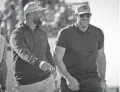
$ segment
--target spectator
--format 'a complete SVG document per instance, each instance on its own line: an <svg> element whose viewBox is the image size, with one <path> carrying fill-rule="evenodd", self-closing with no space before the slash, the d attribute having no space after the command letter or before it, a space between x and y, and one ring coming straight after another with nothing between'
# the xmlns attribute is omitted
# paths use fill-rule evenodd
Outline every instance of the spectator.
<svg viewBox="0 0 120 92"><path fill-rule="evenodd" d="M5 20L7 24L8 33L8 37L9 39L10 35L15 28L15 26L17 23L16 16L17 16L16 12L15 7L16 6L14 1L12 1L9 8L9 13L4 17L4 21Z"/></svg>

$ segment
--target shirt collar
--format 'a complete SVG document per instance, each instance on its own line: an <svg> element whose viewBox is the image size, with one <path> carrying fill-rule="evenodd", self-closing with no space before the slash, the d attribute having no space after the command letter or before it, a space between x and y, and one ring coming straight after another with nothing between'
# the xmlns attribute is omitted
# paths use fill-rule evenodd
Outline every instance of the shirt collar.
<svg viewBox="0 0 120 92"><path fill-rule="evenodd" d="M90 23L86 32L90 33L91 32L90 29ZM78 27L76 23L73 25L76 27L82 32Z"/></svg>

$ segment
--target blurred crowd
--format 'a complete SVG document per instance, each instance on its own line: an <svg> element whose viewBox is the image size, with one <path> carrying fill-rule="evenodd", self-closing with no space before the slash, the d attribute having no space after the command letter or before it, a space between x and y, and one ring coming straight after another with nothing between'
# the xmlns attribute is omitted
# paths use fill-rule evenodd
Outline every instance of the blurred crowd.
<svg viewBox="0 0 120 92"><path fill-rule="evenodd" d="M9 42L9 38L11 33L15 28L19 26L19 24L23 22L24 20L23 7L29 2L33 1L40 2L40 4L42 7L46 7L48 8L46 12L45 12L46 14L45 19L46 19L43 24L43 28L47 31L49 37L51 37L56 36L59 30L64 27L74 22L75 20L73 16L72 18L72 16L74 12L72 9L72 5L68 5L64 0L6 0L5 5L4 3L4 8L2 12L3 12L3 21L1 27L2 27L2 31L1 34L5 37L8 42Z"/></svg>

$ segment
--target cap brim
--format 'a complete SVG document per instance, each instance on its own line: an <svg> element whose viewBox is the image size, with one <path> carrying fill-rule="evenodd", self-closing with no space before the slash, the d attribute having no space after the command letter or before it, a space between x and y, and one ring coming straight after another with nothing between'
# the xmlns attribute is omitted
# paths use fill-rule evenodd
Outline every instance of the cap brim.
<svg viewBox="0 0 120 92"><path fill-rule="evenodd" d="M38 8L24 13L25 15L32 12L39 11L43 11L47 9L48 8Z"/></svg>
<svg viewBox="0 0 120 92"><path fill-rule="evenodd" d="M42 8L41 10L43 11L47 9L48 8Z"/></svg>
<svg viewBox="0 0 120 92"><path fill-rule="evenodd" d="M34 10L33 9L33 13L35 11L43 11L47 9L48 8L38 8Z"/></svg>
<svg viewBox="0 0 120 92"><path fill-rule="evenodd" d="M77 15L86 14L86 13L89 14L93 15L89 12L79 12L81 13L76 13Z"/></svg>

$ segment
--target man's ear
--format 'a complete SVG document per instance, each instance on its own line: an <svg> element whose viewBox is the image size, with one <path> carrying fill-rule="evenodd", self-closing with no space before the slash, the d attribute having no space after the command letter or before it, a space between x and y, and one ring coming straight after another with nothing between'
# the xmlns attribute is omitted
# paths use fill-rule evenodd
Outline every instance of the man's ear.
<svg viewBox="0 0 120 92"><path fill-rule="evenodd" d="M77 20L78 15L76 14L74 14L75 21L76 20Z"/></svg>

